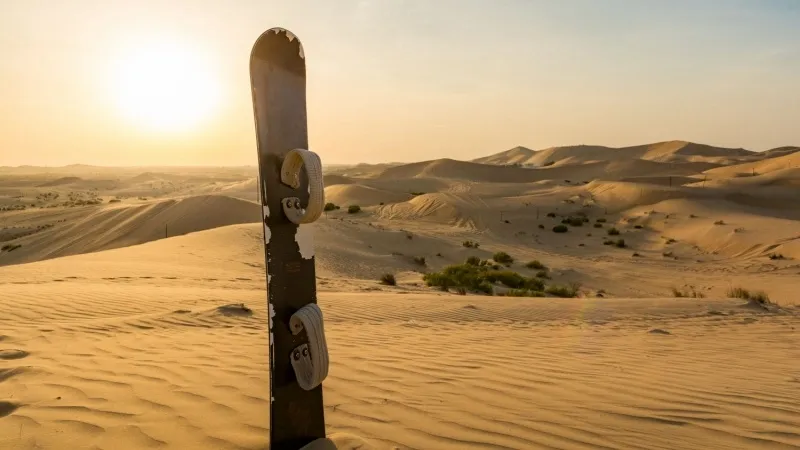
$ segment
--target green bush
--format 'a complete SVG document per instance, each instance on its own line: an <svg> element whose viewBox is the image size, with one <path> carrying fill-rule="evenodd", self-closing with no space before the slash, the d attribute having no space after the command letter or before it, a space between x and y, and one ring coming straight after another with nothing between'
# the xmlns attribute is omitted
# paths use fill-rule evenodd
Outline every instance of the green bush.
<svg viewBox="0 0 800 450"><path fill-rule="evenodd" d="M480 243L469 240L465 240L467 241L462 242L462 246L466 247L467 248L478 248Z"/></svg>
<svg viewBox="0 0 800 450"><path fill-rule="evenodd" d="M550 279L550 277L547 271L543 270L541 270L536 273L536 278L546 279Z"/></svg>
<svg viewBox="0 0 800 450"><path fill-rule="evenodd" d="M468 257L465 263L471 265L477 266L481 265L482 262L479 257L475 256L471 256L469 257Z"/></svg>
<svg viewBox="0 0 800 450"><path fill-rule="evenodd" d="M381 276L381 284L393 286L396 286L396 279L394 275L389 273L387 273Z"/></svg>
<svg viewBox="0 0 800 450"><path fill-rule="evenodd" d="M324 211L332 211L337 209L337 206L333 203L330 202L326 203L324 207Z"/></svg>
<svg viewBox="0 0 800 450"><path fill-rule="evenodd" d="M539 261L538 260L534 260L525 264L525 267L530 269L541 270L547 270L547 267Z"/></svg>
<svg viewBox="0 0 800 450"><path fill-rule="evenodd" d="M359 205L352 205L348 206L348 213L353 214L357 213L361 211L361 209Z"/></svg>
<svg viewBox="0 0 800 450"><path fill-rule="evenodd" d="M615 236L613 235L618 235L620 234L619 230L614 227L613 227L607 231L607 234L610 235Z"/></svg>
<svg viewBox="0 0 800 450"><path fill-rule="evenodd" d="M545 291L547 293L559 297L568 298L577 297L579 292L580 285L576 283L573 283L567 286L563 285L552 285L548 287Z"/></svg>
<svg viewBox="0 0 800 450"><path fill-rule="evenodd" d="M425 264L426 266L426 261L425 257L417 256L418 257L414 257L413 260L416 264L424 266Z"/></svg>
<svg viewBox="0 0 800 450"><path fill-rule="evenodd" d="M545 282L536 278L528 278L510 270L498 270L492 269L487 265L462 264L447 266L439 272L428 273L423 276L426 285L441 288L445 290L449 288L463 288L469 291L490 294L494 293L493 284L501 284L512 289L522 289L530 291L543 291Z"/></svg>
<svg viewBox="0 0 800 450"><path fill-rule="evenodd" d="M583 217L569 217L562 220L562 224L565 224L576 227L582 226L584 222L585 222Z"/></svg>
<svg viewBox="0 0 800 450"><path fill-rule="evenodd" d="M497 252L493 255L492 259L498 263L508 265L512 264L514 261L513 257L511 257L508 253L504 252L500 251L502 252Z"/></svg>

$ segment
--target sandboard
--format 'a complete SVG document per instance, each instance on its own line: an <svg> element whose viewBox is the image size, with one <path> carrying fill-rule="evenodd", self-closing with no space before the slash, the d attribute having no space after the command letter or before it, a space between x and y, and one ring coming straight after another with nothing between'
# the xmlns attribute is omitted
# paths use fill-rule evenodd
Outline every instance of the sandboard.
<svg viewBox="0 0 800 450"><path fill-rule="evenodd" d="M299 185L295 188L281 181L282 164L292 149L308 149L306 101L306 68L302 45L295 35L285 29L273 28L262 34L253 45L250 60L250 73L257 143L261 203L263 214L270 336L269 347L270 369L270 449L275 450L296 450L325 436L322 384L307 391L300 386L291 359L298 356L302 344L310 342L306 332L292 333L290 318L300 309L309 304L316 304L315 264L313 253L309 256L308 243L300 241L310 225L293 223L284 212L283 202L288 198L296 198L304 206L310 197L309 176L303 171L299 176Z"/></svg>

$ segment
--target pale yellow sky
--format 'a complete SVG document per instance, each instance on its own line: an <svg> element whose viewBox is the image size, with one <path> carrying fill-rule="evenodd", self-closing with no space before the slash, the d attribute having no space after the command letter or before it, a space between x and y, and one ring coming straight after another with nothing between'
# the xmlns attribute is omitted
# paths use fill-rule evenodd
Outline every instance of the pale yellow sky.
<svg viewBox="0 0 800 450"><path fill-rule="evenodd" d="M782 145L800 145L800 3L792 0L677 2L493 0L346 0L312 1L234 0L109 1L91 0L0 0L0 165L61 165L75 163L107 165L255 165L255 141L249 90L248 59L252 43L264 29L282 25L300 36L307 54L310 144L327 163L409 161L448 157L466 160L521 145L533 148L584 143L617 146L676 139L760 150Z"/></svg>

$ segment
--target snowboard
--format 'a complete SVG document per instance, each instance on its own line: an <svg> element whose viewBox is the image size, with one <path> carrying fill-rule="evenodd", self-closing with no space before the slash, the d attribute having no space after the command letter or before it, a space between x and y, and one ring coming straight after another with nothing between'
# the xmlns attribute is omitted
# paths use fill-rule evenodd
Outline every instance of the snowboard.
<svg viewBox="0 0 800 450"><path fill-rule="evenodd" d="M263 33L255 42L250 57L250 74L258 157L258 175L264 230L269 326L270 404L270 450L296 450L325 436L322 384L307 391L300 386L292 361L309 338L306 332L292 333L290 319L301 308L309 304L316 304L315 260L300 241L301 228L311 225L293 223L284 211L284 199L295 198L304 206L310 198L309 175L300 170L298 187L288 186L281 178L282 163L292 149L308 149L306 101L306 68L302 45L295 35L283 28L273 28Z"/></svg>

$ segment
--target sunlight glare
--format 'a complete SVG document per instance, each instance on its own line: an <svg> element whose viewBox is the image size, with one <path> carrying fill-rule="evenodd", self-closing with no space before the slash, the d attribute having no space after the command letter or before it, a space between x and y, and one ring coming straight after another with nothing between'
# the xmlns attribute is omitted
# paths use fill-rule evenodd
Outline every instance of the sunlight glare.
<svg viewBox="0 0 800 450"><path fill-rule="evenodd" d="M122 52L115 66L114 87L115 99L120 110L126 118L139 125L154 131L165 132L183 131L195 127L215 113L219 102L220 86L212 65L199 54L186 45L162 40L145 44L139 43L128 51Z"/></svg>

